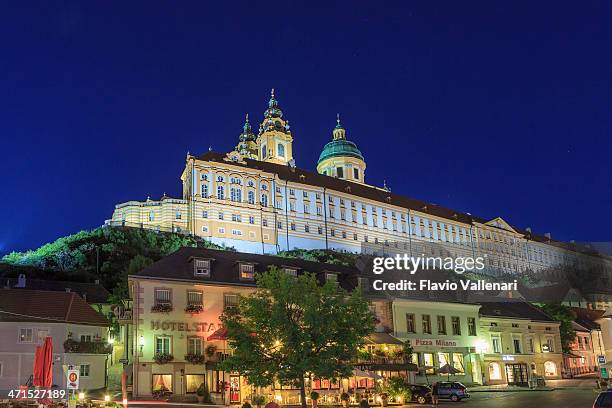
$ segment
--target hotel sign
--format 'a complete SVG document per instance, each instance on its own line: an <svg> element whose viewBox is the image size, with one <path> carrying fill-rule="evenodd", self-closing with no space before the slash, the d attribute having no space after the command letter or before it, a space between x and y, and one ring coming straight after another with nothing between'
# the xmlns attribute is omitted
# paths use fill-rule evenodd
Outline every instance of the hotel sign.
<svg viewBox="0 0 612 408"><path fill-rule="evenodd" d="M215 323L199 322L189 322L167 321L151 320L151 330L175 331L192 332L213 332L218 329L221 325Z"/></svg>
<svg viewBox="0 0 612 408"><path fill-rule="evenodd" d="M411 345L415 346L424 347L430 346L437 347L460 347L457 340L453 340L437 339L422 339L416 338L418 339L411 339L410 341Z"/></svg>

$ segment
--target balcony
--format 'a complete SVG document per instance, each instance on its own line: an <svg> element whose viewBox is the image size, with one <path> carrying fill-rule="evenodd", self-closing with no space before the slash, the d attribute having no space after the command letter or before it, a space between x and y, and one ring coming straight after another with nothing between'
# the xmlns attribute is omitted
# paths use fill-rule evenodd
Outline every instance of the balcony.
<svg viewBox="0 0 612 408"><path fill-rule="evenodd" d="M67 339L64 343L64 352L67 353L95 354L110 354L112 351L112 346L106 342L102 341L78 341L71 339Z"/></svg>

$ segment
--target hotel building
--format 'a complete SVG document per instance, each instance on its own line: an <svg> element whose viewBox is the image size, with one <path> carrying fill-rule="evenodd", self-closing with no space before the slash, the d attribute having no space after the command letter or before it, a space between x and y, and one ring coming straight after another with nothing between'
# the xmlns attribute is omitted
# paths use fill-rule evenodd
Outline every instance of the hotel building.
<svg viewBox="0 0 612 408"><path fill-rule="evenodd" d="M550 274L552 278L560 278L560 266L611 271L612 262L583 247L553 240L549 234L537 235L528 228L522 229L509 224L501 217L487 219L393 193L385 186L377 187L366 183L366 160L356 144L348 138L346 130L338 118L330 141L324 146L314 172L296 167L292 145L294 134L273 92L257 133L253 132L248 116L235 149L226 154L211 151L199 156L188 154L181 177L183 192L181 198L172 198L165 195L159 200L129 201L117 205L108 224L189 233L217 243L233 247L240 251L256 253L276 253L281 250L327 248L359 252L363 245L387 245L412 255L463 255L486 257L487 273L496 274L532 271ZM609 288L609 279L600 284Z"/></svg>

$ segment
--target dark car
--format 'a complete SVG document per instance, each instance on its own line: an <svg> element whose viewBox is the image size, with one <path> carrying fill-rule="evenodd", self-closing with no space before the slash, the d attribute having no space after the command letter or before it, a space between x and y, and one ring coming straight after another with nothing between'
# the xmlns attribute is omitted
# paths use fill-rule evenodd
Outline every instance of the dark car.
<svg viewBox="0 0 612 408"><path fill-rule="evenodd" d="M469 393L468 395L467 389L462 383L458 382L445 381L437 382L438 388L438 397L441 399L449 399L454 402L460 401L460 400L465 398L469 398Z"/></svg>
<svg viewBox="0 0 612 408"><path fill-rule="evenodd" d="M593 408L612 408L612 391L608 390L608 391L601 392L598 396L593 405Z"/></svg>
<svg viewBox="0 0 612 408"><path fill-rule="evenodd" d="M412 393L411 402L416 402L420 404L425 404L431 401L431 390L428 386L411 384L408 386Z"/></svg>

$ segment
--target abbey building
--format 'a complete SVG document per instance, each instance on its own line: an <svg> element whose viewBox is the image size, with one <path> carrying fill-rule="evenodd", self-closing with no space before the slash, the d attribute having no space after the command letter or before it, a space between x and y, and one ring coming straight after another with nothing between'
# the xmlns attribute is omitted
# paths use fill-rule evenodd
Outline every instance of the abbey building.
<svg viewBox="0 0 612 408"><path fill-rule="evenodd" d="M589 254L576 245L553 240L549 234L541 235L510 225L502 218L486 219L393 193L385 186L379 187L368 184L366 178L366 159L338 118L329 141L324 145L314 172L295 167L293 144L294 135L273 91L256 134L247 118L235 149L227 154L211 151L199 156L188 154L181 177L183 188L182 198L172 198L165 195L158 200L130 201L117 205L109 224L189 233L245 252L274 254L281 250L326 248L358 252L365 246L390 248L416 255L451 255L482 256L486 259L487 269L493 274L551 270L564 265L588 266L603 263L610 269L610 261Z"/></svg>

